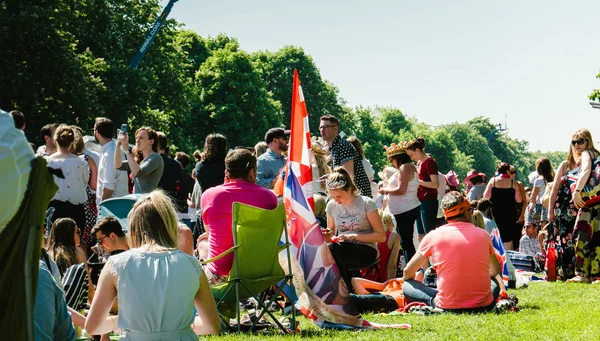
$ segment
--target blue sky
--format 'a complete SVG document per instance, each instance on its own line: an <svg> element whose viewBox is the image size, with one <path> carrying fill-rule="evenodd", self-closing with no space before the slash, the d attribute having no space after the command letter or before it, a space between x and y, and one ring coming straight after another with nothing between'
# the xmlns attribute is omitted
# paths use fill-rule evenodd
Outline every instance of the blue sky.
<svg viewBox="0 0 600 341"><path fill-rule="evenodd" d="M600 42L596 39L600 26L600 0L558 1L493 1L483 0L461 1L232 1L179 0L170 15L203 36L214 36L222 32L239 40L241 48L249 52L260 50L275 51L286 45L300 46L313 58L323 78L332 82L339 88L341 96L352 106L393 106L425 123L437 125L453 122L464 122L476 116L486 116L496 123L504 122L506 114L510 136L530 141L531 150L567 150L572 133L583 126L590 129L595 140L599 140L600 111L589 106L587 97L593 88L600 88L600 80L594 79L600 68Z"/></svg>

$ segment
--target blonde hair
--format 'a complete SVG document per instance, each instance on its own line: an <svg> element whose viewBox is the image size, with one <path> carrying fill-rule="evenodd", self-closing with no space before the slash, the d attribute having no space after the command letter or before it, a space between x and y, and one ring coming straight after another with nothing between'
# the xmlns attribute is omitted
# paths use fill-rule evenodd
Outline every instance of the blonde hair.
<svg viewBox="0 0 600 341"><path fill-rule="evenodd" d="M146 244L155 245L167 248L177 248L178 244L177 236L178 224L176 211L170 198L161 190L155 190L141 198L136 202L128 216L130 231L129 233L131 246L135 248Z"/></svg>
<svg viewBox="0 0 600 341"><path fill-rule="evenodd" d="M394 216L388 211L379 209L379 214L380 214L384 230L384 232L393 232L394 224L395 220Z"/></svg>
<svg viewBox="0 0 600 341"><path fill-rule="evenodd" d="M263 141L259 141L254 147L255 155L257 158L266 152L268 147L267 143Z"/></svg>
<svg viewBox="0 0 600 341"><path fill-rule="evenodd" d="M476 210L474 210L472 215L471 222L474 225L480 228L484 229L484 222L483 215L480 211Z"/></svg>
<svg viewBox="0 0 600 341"><path fill-rule="evenodd" d="M314 197L314 212L315 216L319 217L325 217L326 215L326 197L322 195L318 194L314 194L313 199Z"/></svg>

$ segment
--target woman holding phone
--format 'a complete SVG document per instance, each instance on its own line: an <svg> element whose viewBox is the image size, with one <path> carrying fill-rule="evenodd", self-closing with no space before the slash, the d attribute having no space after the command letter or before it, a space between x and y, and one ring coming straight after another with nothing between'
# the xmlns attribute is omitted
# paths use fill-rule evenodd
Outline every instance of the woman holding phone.
<svg viewBox="0 0 600 341"><path fill-rule="evenodd" d="M115 152L114 161L117 169L131 172L134 184L134 193L139 194L144 193L148 193L156 189L163 173L164 165L163 161L158 152L158 137L156 131L149 127L141 127L135 133L135 147L130 149L129 145L128 132L119 131L116 144L116 148L120 148L126 155L126 161L122 160L120 153Z"/></svg>

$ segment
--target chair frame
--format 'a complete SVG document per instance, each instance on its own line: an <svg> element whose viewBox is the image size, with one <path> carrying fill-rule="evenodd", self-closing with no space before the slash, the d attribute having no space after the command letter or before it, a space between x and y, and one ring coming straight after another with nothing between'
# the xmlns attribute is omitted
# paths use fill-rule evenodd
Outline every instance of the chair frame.
<svg viewBox="0 0 600 341"><path fill-rule="evenodd" d="M234 277L227 282L233 283L225 292L216 304L217 308L223 303L230 293L235 288L237 323L237 331L241 333L241 310L239 306L240 298L240 285L245 289L246 297L253 297L259 306L255 308L262 310L248 330L253 331L260 319L267 313L280 329L286 334L291 331L286 329L272 313L268 309L281 293L285 283L289 283L292 297L289 298L292 303L292 325L290 328L292 333L296 335L296 310L294 302L296 294L293 282L293 278L291 262L290 243L286 227L286 223L285 219L280 223L282 228L285 239L285 243L281 244L278 249L277 256L284 249L286 250L288 267L288 273L283 275L277 282L277 289L265 306L264 301L259 298L264 291L255 296L252 291L242 280L239 275L239 261L238 250L239 246L237 232L238 222L234 214L232 218L232 229L234 246L216 257L202 262L204 264L213 262L232 252L234 253L235 271ZM219 313L223 330L231 331L228 318ZM232 205L232 211L235 211L235 205L252 206L236 202Z"/></svg>

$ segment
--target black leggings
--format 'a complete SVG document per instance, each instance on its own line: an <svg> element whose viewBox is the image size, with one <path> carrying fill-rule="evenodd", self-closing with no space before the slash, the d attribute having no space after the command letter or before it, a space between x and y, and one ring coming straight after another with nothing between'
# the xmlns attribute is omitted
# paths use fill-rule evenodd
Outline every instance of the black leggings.
<svg viewBox="0 0 600 341"><path fill-rule="evenodd" d="M363 244L348 242L335 243L328 243L329 248L341 274L348 288L352 291L351 278L352 275L350 269L364 268L374 263L377 257L377 250L371 246Z"/></svg>
<svg viewBox="0 0 600 341"><path fill-rule="evenodd" d="M401 244L403 255L405 259L405 264L407 264L416 252L415 247L413 241L414 232L414 228L415 222L420 214L420 206L417 206L416 208L400 214L394 215L396 222L396 231L400 236L401 240Z"/></svg>
<svg viewBox="0 0 600 341"><path fill-rule="evenodd" d="M351 299L356 305L358 312L362 314L370 312L377 312L386 313L391 312L398 309L398 304L395 299L390 296L380 293L373 293L365 295L350 294Z"/></svg>

